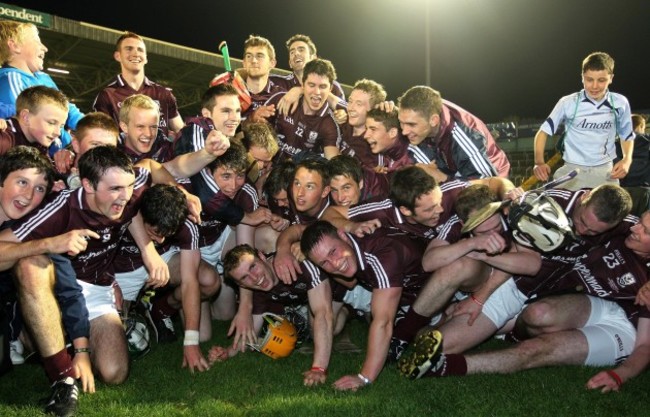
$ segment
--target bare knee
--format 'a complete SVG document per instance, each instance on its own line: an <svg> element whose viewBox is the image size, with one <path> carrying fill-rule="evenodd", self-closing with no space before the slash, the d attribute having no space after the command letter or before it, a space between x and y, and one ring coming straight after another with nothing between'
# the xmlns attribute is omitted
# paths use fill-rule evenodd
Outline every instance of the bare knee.
<svg viewBox="0 0 650 417"><path fill-rule="evenodd" d="M542 328L550 326L554 323L555 315L556 310L548 303L543 300L541 300L527 306L522 312L519 318L520 322L518 325L522 325L529 328Z"/></svg>
<svg viewBox="0 0 650 417"><path fill-rule="evenodd" d="M45 288L51 288L54 282L53 265L49 257L41 255L24 258L19 260L15 267L14 271L16 276L16 284L19 290L31 292L36 292L41 291Z"/></svg>
<svg viewBox="0 0 650 417"><path fill-rule="evenodd" d="M128 361L104 361L96 367L96 372L99 379L108 385L118 385L124 383L128 377L129 371L129 365Z"/></svg>
<svg viewBox="0 0 650 417"><path fill-rule="evenodd" d="M218 273L212 266L202 260L199 267L199 281L201 296L202 299L206 299L212 296L217 293L221 285L221 280Z"/></svg>

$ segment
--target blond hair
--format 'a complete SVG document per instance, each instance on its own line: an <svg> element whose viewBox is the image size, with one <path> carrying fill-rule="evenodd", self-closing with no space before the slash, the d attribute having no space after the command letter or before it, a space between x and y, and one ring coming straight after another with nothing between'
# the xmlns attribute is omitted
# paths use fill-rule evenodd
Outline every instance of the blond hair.
<svg viewBox="0 0 650 417"><path fill-rule="evenodd" d="M160 115L160 111L159 104L148 96L141 94L134 94L123 101L119 113L119 121L128 124L129 122L129 115L132 108L135 108L149 110L149 109L154 110Z"/></svg>
<svg viewBox="0 0 650 417"><path fill-rule="evenodd" d="M8 63L12 56L8 43L9 39L21 45L29 34L34 34L38 35L38 29L34 24L30 23L18 22L7 20L0 20L0 61L3 65Z"/></svg>

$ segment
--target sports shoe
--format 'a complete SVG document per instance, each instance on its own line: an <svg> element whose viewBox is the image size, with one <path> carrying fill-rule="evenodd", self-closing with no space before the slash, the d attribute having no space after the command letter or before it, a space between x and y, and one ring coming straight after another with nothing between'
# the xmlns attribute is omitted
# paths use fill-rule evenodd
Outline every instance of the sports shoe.
<svg viewBox="0 0 650 417"><path fill-rule="evenodd" d="M388 351L386 361L387 364L394 363L398 361L401 357L405 350L408 348L409 344L408 342L401 339L395 337L391 337L390 345Z"/></svg>
<svg viewBox="0 0 650 417"><path fill-rule="evenodd" d="M177 338L173 323L171 317L166 316L161 319L154 321L154 325L156 329L157 343L167 343L176 342Z"/></svg>
<svg viewBox="0 0 650 417"><path fill-rule="evenodd" d="M73 416L77 408L79 390L75 380L71 377L66 377L65 379L55 382L52 386L52 394L48 399L45 408L45 412L61 417L66 417Z"/></svg>
<svg viewBox="0 0 650 417"><path fill-rule="evenodd" d="M21 341L19 339L10 341L10 358L13 365L21 365L25 363L25 359L23 355L24 353L24 347Z"/></svg>
<svg viewBox="0 0 650 417"><path fill-rule="evenodd" d="M429 330L418 335L415 340L412 350L399 360L398 367L401 374L410 379L418 379L431 370L435 370L439 368L444 360L442 353L442 334L436 330Z"/></svg>

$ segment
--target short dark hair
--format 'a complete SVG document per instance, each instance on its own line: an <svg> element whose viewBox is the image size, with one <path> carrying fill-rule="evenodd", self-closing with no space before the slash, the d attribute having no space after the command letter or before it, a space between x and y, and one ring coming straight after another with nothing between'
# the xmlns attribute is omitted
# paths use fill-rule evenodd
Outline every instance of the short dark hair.
<svg viewBox="0 0 650 417"><path fill-rule="evenodd" d="M31 113L37 113L40 108L43 104L51 103L68 112L68 99L64 93L57 89L48 87L43 85L37 85L25 89L17 96L15 106L17 115L21 110L26 109Z"/></svg>
<svg viewBox="0 0 650 417"><path fill-rule="evenodd" d="M233 141L226 152L217 158L208 165L209 169L213 171L220 167L229 168L238 173L245 173L248 167L247 153L243 145L242 145Z"/></svg>
<svg viewBox="0 0 650 417"><path fill-rule="evenodd" d="M603 184L591 190L588 196L581 201L581 205L592 208L593 212L599 221L612 225L619 223L629 214L632 208L632 200L628 191L618 185L612 184Z"/></svg>
<svg viewBox="0 0 650 417"><path fill-rule="evenodd" d="M231 276L230 272L238 267L241 259L243 255L248 254L252 255L257 258L259 257L257 250L251 246L247 244L241 244L236 246L226 253L223 259L223 263L224 275L234 281L237 281Z"/></svg>
<svg viewBox="0 0 650 417"><path fill-rule="evenodd" d="M306 43L310 51L310 55L317 55L317 49L314 43L311 38L307 35L300 34L296 34L289 38L286 42L287 51L291 46L295 42L302 42Z"/></svg>
<svg viewBox="0 0 650 417"><path fill-rule="evenodd" d="M51 161L34 147L21 145L9 149L5 155L0 158L0 185L4 186L4 181L12 172L20 170L34 168L39 173L44 175L47 182L47 194L51 191L55 178L55 172Z"/></svg>
<svg viewBox="0 0 650 417"><path fill-rule="evenodd" d="M361 164L358 159L348 155L338 155L327 162L330 178L340 175L345 176L353 180L358 184L364 179L363 170Z"/></svg>
<svg viewBox="0 0 650 417"><path fill-rule="evenodd" d="M117 147L111 146L99 146L89 150L80 157L78 164L79 174L80 178L88 180L95 189L102 177L110 168L118 168L130 174L135 174L133 163L128 155L124 151Z"/></svg>
<svg viewBox="0 0 650 417"><path fill-rule="evenodd" d="M593 52L584 59L582 63L582 74L589 70L594 71L600 71L605 70L610 74L614 74L614 67L615 63L613 58L608 54L604 52Z"/></svg>
<svg viewBox="0 0 650 417"><path fill-rule="evenodd" d="M323 59L317 58L310 61L306 64L303 70L303 84L307 78L309 74L316 74L316 75L328 77L330 84L333 84L337 77L335 69L331 61Z"/></svg>
<svg viewBox="0 0 650 417"><path fill-rule="evenodd" d="M223 83L211 87L204 93L201 100L201 104L202 108L206 108L211 112L216 104L216 98L220 96L232 95L233 96L239 97L237 90L229 83Z"/></svg>
<svg viewBox="0 0 650 417"><path fill-rule="evenodd" d="M390 197L397 207L403 206L413 212L415 208L415 203L418 198L434 190L438 185L435 179L422 168L413 165L401 168L394 173L390 180Z"/></svg>
<svg viewBox="0 0 650 417"><path fill-rule="evenodd" d="M390 112L387 112L380 109L372 109L367 113L366 118L371 118L380 123L384 126L387 131L393 128L397 129L399 132L400 128L397 109Z"/></svg>
<svg viewBox="0 0 650 417"><path fill-rule="evenodd" d="M117 40L115 45L115 49L116 53L120 49L122 42L126 39L131 38L136 39L143 42L144 44L144 39L139 35L133 32L129 31L125 31Z"/></svg>
<svg viewBox="0 0 650 417"><path fill-rule="evenodd" d="M268 199L272 199L276 195L282 191L288 191L293 181L296 167L293 161L289 160L285 160L278 165L275 165L270 172L263 186L263 189Z"/></svg>
<svg viewBox="0 0 650 417"><path fill-rule="evenodd" d="M141 201L140 212L144 222L155 228L158 234L165 237L172 236L177 233L180 228L187 218L189 211L185 194L175 186L166 184L156 184L143 192Z"/></svg>
<svg viewBox="0 0 650 417"><path fill-rule="evenodd" d="M303 232L300 243L302 253L309 258L310 253L314 248L326 235L336 239L339 239L338 233L336 227L329 222L320 220L322 221L317 221L308 226Z"/></svg>
<svg viewBox="0 0 650 417"><path fill-rule="evenodd" d="M85 115L77 124L75 131L75 136L79 141L85 136L88 130L98 128L114 134L117 140L119 133L118 127L113 119L108 114L101 112L90 112Z"/></svg>
<svg viewBox="0 0 650 417"><path fill-rule="evenodd" d="M398 103L399 109L406 109L415 111L420 113L424 118L429 119L434 114L441 114L442 110L442 100L440 92L428 86L414 86L407 90L402 96L398 98Z"/></svg>
<svg viewBox="0 0 650 417"><path fill-rule="evenodd" d="M324 160L317 159L313 158L306 158L301 161L297 164L295 168L294 175L300 168L304 168L310 171L314 171L318 173L321 177L323 182L323 186L329 185L331 178L327 164ZM293 183L293 177L292 180Z"/></svg>

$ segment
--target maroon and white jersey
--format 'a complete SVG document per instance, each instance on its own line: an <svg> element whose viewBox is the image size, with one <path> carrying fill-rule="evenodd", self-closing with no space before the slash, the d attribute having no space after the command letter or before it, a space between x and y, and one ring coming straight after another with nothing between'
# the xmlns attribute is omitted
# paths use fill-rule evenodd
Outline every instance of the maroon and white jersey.
<svg viewBox="0 0 650 417"><path fill-rule="evenodd" d="M174 159L174 144L164 135L162 130L159 129L153 145L151 149L148 153L137 153L124 145L125 140L124 133L121 133L119 138L118 147L124 151L131 159L134 164L144 159L151 159L161 164Z"/></svg>
<svg viewBox="0 0 650 417"><path fill-rule="evenodd" d="M441 204L443 208L438 224L434 228L417 223L409 223L395 205L392 200L388 199L363 202L353 206L348 209L348 220L355 222L362 222L376 219L380 220L382 227L386 227L395 228L407 233L430 240L436 237L441 226L450 218L454 215L454 205L459 193L470 185L468 182L455 180L440 184L442 195L442 200Z"/></svg>
<svg viewBox="0 0 650 417"><path fill-rule="evenodd" d="M362 166L371 169L373 169L380 165L380 156L372 153L368 143L364 138L363 134L355 136L353 133L353 127L346 122L340 126L341 135L342 139L349 147L351 155L355 157L359 160Z"/></svg>
<svg viewBox="0 0 650 417"><path fill-rule="evenodd" d="M245 214L256 210L259 206L257 195L254 187L246 182L243 187L239 190L234 199L232 199L226 195L219 189L214 190L212 197L208 199L207 203L203 205L203 210L201 216L202 221L199 228L201 237L200 244L201 247L208 246L217 241L227 226L237 226L241 221Z"/></svg>
<svg viewBox="0 0 650 417"><path fill-rule="evenodd" d="M160 116L159 127L167 137L169 131L169 120L179 116L176 99L169 89L151 81L145 76L143 84L139 90L135 90L125 82L120 74L98 94L93 105L93 110L103 112L111 116L119 126L119 111L124 100L130 96L136 94L142 94L151 98L159 104L160 108Z"/></svg>
<svg viewBox="0 0 650 417"><path fill-rule="evenodd" d="M35 142L30 142L26 137L20 126L18 120L14 117L6 119L7 125L6 129L0 132L0 155L6 154L11 148L22 145L36 148L41 154L49 157L48 150L47 148Z"/></svg>
<svg viewBox="0 0 650 417"><path fill-rule="evenodd" d="M175 235L167 238L160 244L153 242L157 252L161 255L170 250L173 246L177 247L181 250L199 250L199 227L187 218ZM119 251L114 263L116 273L121 273L130 272L144 266L141 253L132 236L128 230L123 236L120 244Z"/></svg>
<svg viewBox="0 0 650 417"><path fill-rule="evenodd" d="M266 312L272 312L278 314L282 314L285 306L301 305L308 304L308 292L317 287L328 277L326 273L321 270L308 260L304 260L299 264L303 272L298 274L296 280L289 285L285 284L281 281L269 291L253 290L253 314L262 314ZM273 257L269 257L266 262L272 262Z"/></svg>
<svg viewBox="0 0 650 417"><path fill-rule="evenodd" d="M372 234L361 238L348 234L350 240L358 262L358 267L355 276L359 283L369 290L399 287L403 288L402 298L400 304L410 304L416 297L419 291L431 275L423 270L421 261L426 245L424 241L410 236L401 232L391 231L387 229L378 229Z"/></svg>
<svg viewBox="0 0 650 417"><path fill-rule="evenodd" d="M339 128L326 102L316 115L305 115L303 108L303 98L300 98L297 109L292 114L287 116L277 115L274 124L280 149L273 161L280 161L289 159L301 152L306 151L318 154L323 154L325 146L336 146L339 150L348 148L342 140ZM276 93L266 104L277 104L285 93Z"/></svg>
<svg viewBox="0 0 650 417"><path fill-rule="evenodd" d="M378 154L379 160L379 165L385 167L389 174L404 166L412 165L413 163L410 158L409 153L409 140L400 133L398 136L398 142L393 146L383 151L382 153Z"/></svg>
<svg viewBox="0 0 650 417"><path fill-rule="evenodd" d="M374 170L363 167L363 187L361 190L360 202L362 202L373 199L383 199L388 198L390 187L388 178L386 174L377 173Z"/></svg>
<svg viewBox="0 0 650 417"><path fill-rule="evenodd" d="M242 120L244 120L248 117L258 108L263 105L275 94L279 92L284 92L288 91L283 85L276 82L278 80L270 75L266 85L259 93L254 93L248 90L251 98L251 104L249 108L245 113L242 113Z"/></svg>
<svg viewBox="0 0 650 417"><path fill-rule="evenodd" d="M121 239L131 222L132 218L137 215L139 209L141 194L151 185L151 176L149 171L141 168L135 168L136 178L132 197L127 204L121 218L115 222L100 214L91 211L86 202L86 194L83 187L76 190L66 190L48 195L40 210L31 213L11 227L19 241L28 241L56 236L75 229L90 229L99 235L100 239L89 239L87 249L79 255L69 258L79 280L96 285L107 286L113 284L115 271L114 262Z"/></svg>
<svg viewBox="0 0 650 417"><path fill-rule="evenodd" d="M329 195L321 201L321 206L316 215L317 216L310 216L304 213L301 213L297 211L293 202L290 191L289 192L289 221L293 224L302 224L307 226L319 220L324 212L330 205Z"/></svg>
<svg viewBox="0 0 650 417"><path fill-rule="evenodd" d="M549 254L542 254L543 263L545 260L556 261L564 263L572 264L578 259L594 247L605 243L615 236L620 235L626 236L630 227L637 223L638 219L635 216L629 215L620 223L612 229L595 236L580 236L578 240L567 245ZM579 203L580 198L590 190L584 189L573 191L562 189L553 189L546 192L548 196L558 203L564 210L571 224L575 209Z"/></svg>
<svg viewBox="0 0 650 417"><path fill-rule="evenodd" d="M280 86L285 90L283 91L288 91L294 87L302 87L300 82L293 72L287 75L283 75L271 74L270 77L274 83ZM345 94L339 82L335 81L332 84L332 88L331 92L340 99L337 104L336 109L347 109L347 103L345 100Z"/></svg>
<svg viewBox="0 0 650 417"><path fill-rule="evenodd" d="M618 235L602 245L595 248L584 257L576 261L570 271L560 276L553 282L549 282L538 292L540 296L556 293L576 292L617 302L626 312L630 321L635 324L638 317L650 318L650 312L645 306L634 306L635 298L639 290L648 280L650 272L648 260L640 257L624 245L626 237Z"/></svg>

